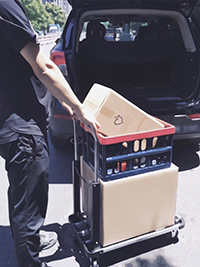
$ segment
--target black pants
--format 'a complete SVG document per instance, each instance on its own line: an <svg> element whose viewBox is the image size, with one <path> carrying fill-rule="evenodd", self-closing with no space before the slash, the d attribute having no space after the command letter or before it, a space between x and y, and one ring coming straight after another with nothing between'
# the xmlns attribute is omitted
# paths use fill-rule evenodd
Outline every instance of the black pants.
<svg viewBox="0 0 200 267"><path fill-rule="evenodd" d="M12 235L15 243L17 259L19 267L37 267L41 265L39 258L39 230L43 224L46 213L48 197L48 185L49 163L49 157L47 145L43 137L39 136L25 135L20 135L19 140L6 144L0 145L0 154L6 161L6 169L8 174L9 182L8 196L9 204L9 213Z"/></svg>

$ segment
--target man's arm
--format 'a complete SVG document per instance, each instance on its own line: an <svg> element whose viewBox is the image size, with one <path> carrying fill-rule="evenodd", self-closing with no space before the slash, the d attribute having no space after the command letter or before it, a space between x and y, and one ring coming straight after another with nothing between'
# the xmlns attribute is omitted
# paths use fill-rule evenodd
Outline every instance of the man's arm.
<svg viewBox="0 0 200 267"><path fill-rule="evenodd" d="M39 46L33 42L29 42L20 52L25 59L31 66L35 74L38 78L46 87L58 100L62 105L65 108L69 111L71 115L76 115L77 119L83 122L87 125L87 124L91 124L97 129L99 125L93 116L85 112L81 103L76 96L72 90L64 77L57 66L45 55L41 51Z"/></svg>

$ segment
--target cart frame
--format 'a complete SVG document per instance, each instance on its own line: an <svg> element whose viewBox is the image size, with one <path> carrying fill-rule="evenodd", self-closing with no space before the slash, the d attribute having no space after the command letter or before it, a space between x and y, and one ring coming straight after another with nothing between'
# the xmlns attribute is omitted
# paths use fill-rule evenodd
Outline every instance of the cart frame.
<svg viewBox="0 0 200 267"><path fill-rule="evenodd" d="M87 217L81 210L81 180L86 182L80 173L80 155L79 155L77 122L76 119L73 119L74 131L74 160L72 164L73 192L73 209L74 213L69 216L69 221L72 226L75 233L80 243L83 247L86 255L90 260L90 267L99 267L99 259L100 255L106 253L122 248L141 242L157 237L161 237L166 234L170 234L173 244L173 240L178 236L178 230L181 230L185 225L184 219L176 215L175 218L174 224L165 228L157 229L151 232L147 233L116 243L104 247L99 243L100 237L100 184L98 180L98 146L97 144L98 140L95 129L90 126L94 136L95 141L94 152L94 182L92 182L92 195L90 200L92 204L92 220L88 226Z"/></svg>

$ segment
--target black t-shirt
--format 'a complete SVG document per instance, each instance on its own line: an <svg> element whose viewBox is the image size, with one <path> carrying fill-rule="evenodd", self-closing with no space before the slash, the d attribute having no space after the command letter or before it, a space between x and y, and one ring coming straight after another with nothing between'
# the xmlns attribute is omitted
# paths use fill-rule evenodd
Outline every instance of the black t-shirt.
<svg viewBox="0 0 200 267"><path fill-rule="evenodd" d="M0 0L0 144L12 141L17 138L17 133L33 134L42 135L42 134L46 135L47 117L45 106L43 105L49 101L40 101L41 99L45 100L47 91L45 87L41 85L34 75L32 68L21 55L20 52L27 43L31 41L36 42L36 36L19 2L14 0Z"/></svg>

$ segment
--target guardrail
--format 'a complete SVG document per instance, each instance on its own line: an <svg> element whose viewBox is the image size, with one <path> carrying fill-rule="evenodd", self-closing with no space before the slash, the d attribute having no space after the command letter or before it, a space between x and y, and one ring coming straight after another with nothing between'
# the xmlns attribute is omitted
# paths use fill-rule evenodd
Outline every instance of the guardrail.
<svg viewBox="0 0 200 267"><path fill-rule="evenodd" d="M60 39L60 33L55 33L57 34L49 34L37 36L37 40L40 45L44 45L49 44L56 41L59 37Z"/></svg>

